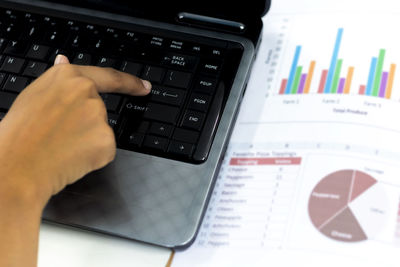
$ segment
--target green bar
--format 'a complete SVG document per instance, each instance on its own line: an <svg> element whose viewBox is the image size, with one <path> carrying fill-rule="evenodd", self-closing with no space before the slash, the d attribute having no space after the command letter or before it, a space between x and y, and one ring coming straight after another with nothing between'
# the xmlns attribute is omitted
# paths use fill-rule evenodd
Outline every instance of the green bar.
<svg viewBox="0 0 400 267"><path fill-rule="evenodd" d="M372 95L374 96L378 96L380 83L381 83L382 72L384 59L385 53L385 49L381 49L379 53L375 75L374 79Z"/></svg>
<svg viewBox="0 0 400 267"><path fill-rule="evenodd" d="M337 93L339 80L341 69L342 64L343 60L341 59L340 58L337 62L334 74L334 78L332 83L331 92L332 93Z"/></svg>
<svg viewBox="0 0 400 267"><path fill-rule="evenodd" d="M297 93L300 80L300 78L302 70L302 66L298 66L296 70L295 77L295 79L292 86L291 90L291 94L295 94Z"/></svg>

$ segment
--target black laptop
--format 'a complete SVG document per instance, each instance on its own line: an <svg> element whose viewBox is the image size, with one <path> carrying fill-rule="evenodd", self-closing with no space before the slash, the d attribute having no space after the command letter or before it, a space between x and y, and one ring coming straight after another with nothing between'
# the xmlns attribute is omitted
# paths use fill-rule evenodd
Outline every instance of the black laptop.
<svg viewBox="0 0 400 267"><path fill-rule="evenodd" d="M102 94L108 113L108 121L115 133L118 148L116 160L105 168L89 175L52 198L46 208L43 216L44 220L167 247L186 247L192 242L198 230L221 163L247 82L260 39L262 24L261 17L268 11L270 0L257 0L240 2L225 0L202 0L198 1L156 0L60 0L44 1L24 0L0 1L0 118L4 116L18 94L31 82L51 66L57 53L67 55L73 64L90 65L114 68L151 81L153 85L152 92L147 97L132 97L116 94Z"/></svg>

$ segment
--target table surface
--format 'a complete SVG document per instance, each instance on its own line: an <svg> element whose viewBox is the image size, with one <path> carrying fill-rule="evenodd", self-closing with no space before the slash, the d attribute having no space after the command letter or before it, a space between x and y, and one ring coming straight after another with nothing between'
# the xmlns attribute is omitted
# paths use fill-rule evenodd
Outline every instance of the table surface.
<svg viewBox="0 0 400 267"><path fill-rule="evenodd" d="M81 230L73 228L55 225L46 223L42 223L40 231L38 267L85 267L90 266L103 267L107 267L111 266L116 267L136 266L147 267L165 267L171 254L171 250L164 248L149 245L124 239Z"/></svg>

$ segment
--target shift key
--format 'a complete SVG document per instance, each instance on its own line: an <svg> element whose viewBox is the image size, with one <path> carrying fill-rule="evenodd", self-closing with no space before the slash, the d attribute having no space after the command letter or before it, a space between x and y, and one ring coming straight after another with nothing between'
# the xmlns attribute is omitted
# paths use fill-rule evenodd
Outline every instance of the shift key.
<svg viewBox="0 0 400 267"><path fill-rule="evenodd" d="M148 104L147 109L144 114L144 118L148 120L154 120L168 123L172 124L176 124L180 109L175 107L168 106L154 103L152 103L152 102Z"/></svg>

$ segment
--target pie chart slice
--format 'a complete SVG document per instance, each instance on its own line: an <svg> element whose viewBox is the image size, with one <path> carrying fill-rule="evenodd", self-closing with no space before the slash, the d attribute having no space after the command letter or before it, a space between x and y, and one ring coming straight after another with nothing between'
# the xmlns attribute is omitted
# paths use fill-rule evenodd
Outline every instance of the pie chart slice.
<svg viewBox="0 0 400 267"><path fill-rule="evenodd" d="M315 186L310 195L308 206L308 210L311 221L316 228L324 235L332 239L345 242L357 242L365 240L377 233L382 226L385 219L385 213L386 204L384 192L375 179L366 173L355 170L340 170L327 175Z"/></svg>
<svg viewBox="0 0 400 267"><path fill-rule="evenodd" d="M346 208L324 225L320 230L322 233L331 238L339 241L352 242L362 241L367 239L367 237L351 210L347 206Z"/></svg>
<svg viewBox="0 0 400 267"><path fill-rule="evenodd" d="M311 194L309 204L309 214L311 215L311 219L314 225L318 228L330 218L336 214L339 211L345 207L348 203L350 192L354 171L352 170L343 170L331 174L326 177L319 182L314 189Z"/></svg>

